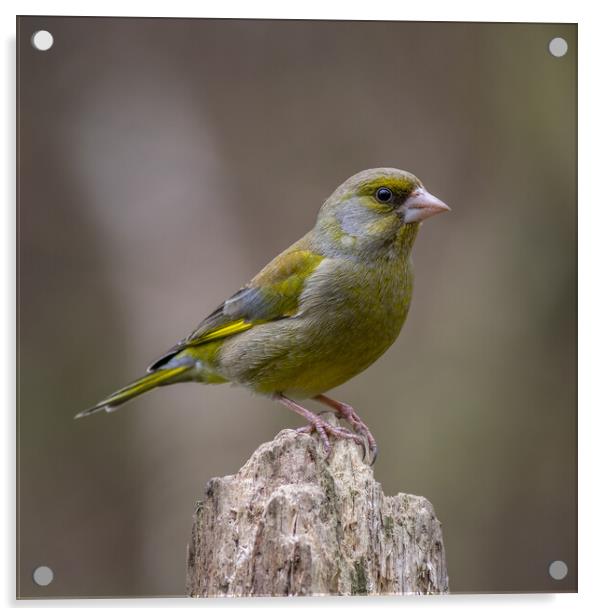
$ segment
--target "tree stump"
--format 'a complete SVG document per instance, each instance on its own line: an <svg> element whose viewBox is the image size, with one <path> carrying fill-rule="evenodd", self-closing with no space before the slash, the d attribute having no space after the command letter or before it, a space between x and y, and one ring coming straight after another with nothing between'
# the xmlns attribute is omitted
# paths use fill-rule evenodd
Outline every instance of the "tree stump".
<svg viewBox="0 0 602 616"><path fill-rule="evenodd" d="M384 594L431 594L448 592L448 579L441 527L430 502L423 497L406 494L385 496L379 483L374 480L372 468L362 461L362 449L350 441L335 441L329 461L315 437L285 429L271 441L260 446L237 474L209 480L203 500L197 502L188 554L186 592L194 597L229 596L343 595ZM329 421L337 423L333 415L327 415Z"/></svg>

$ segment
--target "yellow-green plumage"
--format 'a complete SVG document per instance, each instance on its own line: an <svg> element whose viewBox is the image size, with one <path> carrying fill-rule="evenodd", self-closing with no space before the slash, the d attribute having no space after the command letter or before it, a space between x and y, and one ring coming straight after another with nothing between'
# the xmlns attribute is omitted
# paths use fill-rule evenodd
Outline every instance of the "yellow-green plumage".
<svg viewBox="0 0 602 616"><path fill-rule="evenodd" d="M245 386L261 394L302 398L317 396L353 377L374 362L396 339L406 318L411 300L413 279L410 254L422 219L449 208L425 191L420 181L413 175L400 170L384 168L364 171L344 182L322 206L315 227L302 238L270 262L245 286L200 323L194 331L150 367L148 375L117 392L78 416L86 415L106 407L112 408L156 386L185 381L220 383L228 381Z"/></svg>
<svg viewBox="0 0 602 616"><path fill-rule="evenodd" d="M301 311L298 317L259 325L233 338L224 340L215 362L216 369L234 382L242 383L261 393L279 392L298 398L307 398L329 390L344 382L373 363L395 340L407 315L412 291L412 273L409 259L391 259L385 255L370 262L359 263L343 258L326 257L308 278L300 301Z"/></svg>
<svg viewBox="0 0 602 616"><path fill-rule="evenodd" d="M152 373L133 382L112 394L93 407L76 415L76 419L90 414L96 411L105 409L109 412L120 406L131 399L159 386L173 383L178 376L188 372L188 367L184 366L177 366Z"/></svg>

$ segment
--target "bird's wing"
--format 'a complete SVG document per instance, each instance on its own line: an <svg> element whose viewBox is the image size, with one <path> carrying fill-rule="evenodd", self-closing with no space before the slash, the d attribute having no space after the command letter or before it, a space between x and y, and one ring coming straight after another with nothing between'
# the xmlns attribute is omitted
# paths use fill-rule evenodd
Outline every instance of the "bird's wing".
<svg viewBox="0 0 602 616"><path fill-rule="evenodd" d="M148 369L149 373L162 366L183 349L228 337L245 331L258 324L293 316L297 313L300 297L307 280L320 263L325 258L309 250L297 248L293 246L266 265L248 284L233 295L202 321L189 336L182 340L157 360Z"/></svg>

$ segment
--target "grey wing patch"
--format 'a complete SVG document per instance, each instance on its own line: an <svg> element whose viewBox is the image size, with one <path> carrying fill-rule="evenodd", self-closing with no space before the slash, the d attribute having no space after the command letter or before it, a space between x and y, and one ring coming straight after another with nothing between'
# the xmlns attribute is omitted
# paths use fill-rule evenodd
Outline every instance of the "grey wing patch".
<svg viewBox="0 0 602 616"><path fill-rule="evenodd" d="M202 321L188 337L182 341L192 345L196 340L211 330L239 319L243 319L250 321L263 318L268 308L261 300L261 293L257 288L245 287L238 291L222 304Z"/></svg>
<svg viewBox="0 0 602 616"><path fill-rule="evenodd" d="M163 366L172 358L185 348L192 345L207 332L238 319L252 320L265 318L269 311L269 305L262 301L261 294L257 288L243 287L217 308L202 321L193 331L190 335L180 341L156 360L147 368L147 372L152 372Z"/></svg>
<svg viewBox="0 0 602 616"><path fill-rule="evenodd" d="M260 289L253 287L245 287L240 290L229 299L222 305L222 313L230 320L234 320L242 318L249 321L268 319L273 318L273 303L266 300Z"/></svg>

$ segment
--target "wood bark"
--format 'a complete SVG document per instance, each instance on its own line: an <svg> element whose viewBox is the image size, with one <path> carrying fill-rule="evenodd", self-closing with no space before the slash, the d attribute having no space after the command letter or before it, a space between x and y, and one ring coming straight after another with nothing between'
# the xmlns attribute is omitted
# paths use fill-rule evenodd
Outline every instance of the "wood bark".
<svg viewBox="0 0 602 616"><path fill-rule="evenodd" d="M197 502L188 557L186 591L189 596L275 596L298 595L430 594L448 593L448 579L441 527L430 502L423 497L406 494L385 496L379 483L375 481L372 468L363 462L361 448L349 441L335 441L331 457L327 461L316 437L284 430L271 441L260 446L237 474L209 480L203 500ZM328 420L337 423L331 414Z"/></svg>

